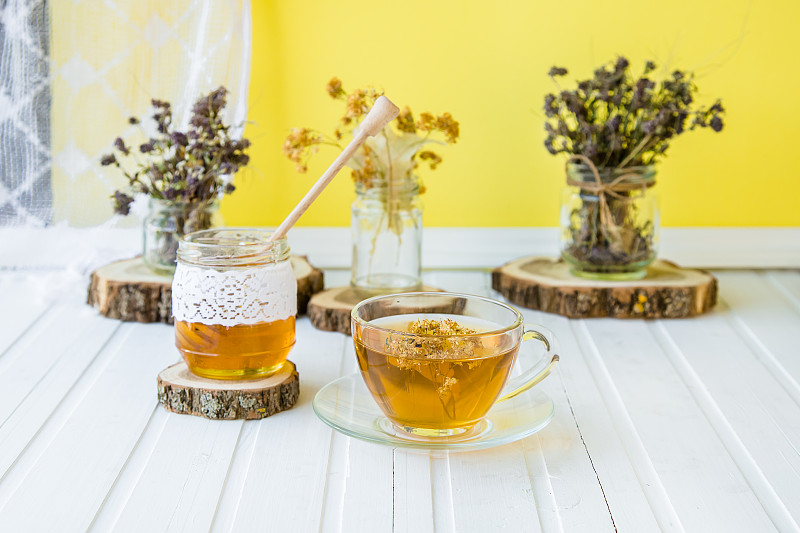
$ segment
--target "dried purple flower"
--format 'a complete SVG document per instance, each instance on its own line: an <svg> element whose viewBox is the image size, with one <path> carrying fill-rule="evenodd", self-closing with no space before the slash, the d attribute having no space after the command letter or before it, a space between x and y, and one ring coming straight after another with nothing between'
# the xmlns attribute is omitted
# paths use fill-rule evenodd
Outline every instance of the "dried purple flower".
<svg viewBox="0 0 800 533"><path fill-rule="evenodd" d="M153 138L139 145L139 152L145 156L144 161L136 160L137 171L130 173L120 167L128 181L127 187L113 195L115 211L127 215L132 193L146 193L153 197L170 201L184 201L199 208L234 190L228 178L223 179L223 175L232 175L250 161L245 151L251 144L247 139L230 139L229 127L223 123L220 115L226 104L227 89L220 87L210 93L199 98L192 107L191 126L187 131L173 130L171 105L167 101L152 99L152 115L159 133ZM120 137L113 142L118 155L129 155L130 149ZM115 154L102 157L101 164L120 166ZM130 117L128 124L138 124L138 119Z"/></svg>
<svg viewBox="0 0 800 533"><path fill-rule="evenodd" d="M554 94L549 94L545 96L544 105L544 112L547 117L554 117L558 110L556 103L556 98Z"/></svg>
<svg viewBox="0 0 800 533"><path fill-rule="evenodd" d="M123 140L119 137L117 137L114 142L113 144L114 148L121 152L123 154L127 156L130 152L128 147L126 146L125 145Z"/></svg>
<svg viewBox="0 0 800 533"><path fill-rule="evenodd" d="M659 125L657 120L656 119L652 120L643 122L642 126L642 130L645 134L649 135L653 135L656 131Z"/></svg>
<svg viewBox="0 0 800 533"><path fill-rule="evenodd" d="M693 100L697 90L692 72L676 70L666 79L657 83L649 78L648 74L656 69L656 64L649 60L638 78L631 73L630 64L625 57L619 56L614 61L595 69L593 78L578 81L575 89L547 95L544 99L545 125L545 148L551 153L584 154L598 166L611 167L635 166L654 164L665 151L673 137L695 127L710 127L714 132L722 129L724 109L719 101L707 109L695 105ZM565 74L566 69L554 67L547 73L552 77Z"/></svg>
<svg viewBox="0 0 800 533"><path fill-rule="evenodd" d="M178 131L174 131L169 135L171 142L176 145L184 146L184 147L188 145L188 137L183 133Z"/></svg>
<svg viewBox="0 0 800 533"><path fill-rule="evenodd" d="M134 200L132 196L126 194L119 191L115 191L112 197L114 201L114 212L121 215L126 216L130 213L130 205Z"/></svg>
<svg viewBox="0 0 800 533"><path fill-rule="evenodd" d="M560 67L556 67L554 66L549 70L548 75L552 78L559 76L563 76L567 74L568 72L566 68Z"/></svg>

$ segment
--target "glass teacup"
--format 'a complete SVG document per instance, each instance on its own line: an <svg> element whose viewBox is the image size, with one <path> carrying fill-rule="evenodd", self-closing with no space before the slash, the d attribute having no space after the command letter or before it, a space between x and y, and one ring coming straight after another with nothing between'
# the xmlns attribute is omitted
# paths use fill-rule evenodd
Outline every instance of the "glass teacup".
<svg viewBox="0 0 800 533"><path fill-rule="evenodd" d="M537 325L524 324L520 313L508 305L491 299L464 294L422 292L379 296L362 301L352 311L352 331L361 374L372 396L396 430L421 437L441 437L465 434L478 424L496 402L511 398L529 389L547 376L558 361L556 341L552 333ZM513 379L509 379L523 340L536 339L544 344L547 353L537 363Z"/></svg>

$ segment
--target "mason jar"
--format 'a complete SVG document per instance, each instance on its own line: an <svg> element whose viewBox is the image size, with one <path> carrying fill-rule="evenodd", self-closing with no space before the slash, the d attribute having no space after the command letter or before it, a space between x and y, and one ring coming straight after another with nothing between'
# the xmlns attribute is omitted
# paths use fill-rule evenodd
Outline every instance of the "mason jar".
<svg viewBox="0 0 800 533"><path fill-rule="evenodd" d="M222 224L218 201L202 202L187 202L183 201L158 199L150 197L148 203L148 212L143 222L143 261L154 272L165 275L171 275L175 271L178 247L180 238L184 235L192 232L211 228Z"/></svg>
<svg viewBox="0 0 800 533"><path fill-rule="evenodd" d="M591 279L620 280L639 279L645 276L647 267L656 257L659 227L658 197L654 189L656 172L652 166L636 167L618 169L601 167L597 169L601 184L590 167L582 163L570 163L567 167L568 186L563 190L560 215L561 239L561 256L575 275Z"/></svg>
<svg viewBox="0 0 800 533"><path fill-rule="evenodd" d="M413 176L390 184L384 180L368 187L360 183L356 187L356 198L351 208L352 252L351 284L354 288L373 294L419 290L422 286L421 277L422 206L419 198L420 188L419 181Z"/></svg>
<svg viewBox="0 0 800 533"><path fill-rule="evenodd" d="M285 238L270 243L271 231L245 228L220 228L186 234L180 241L177 266L172 284L172 305L175 327L175 343L190 371L199 376L216 379L244 379L265 377L280 370L295 342L295 322L297 311L297 284L291 265L289 247Z"/></svg>

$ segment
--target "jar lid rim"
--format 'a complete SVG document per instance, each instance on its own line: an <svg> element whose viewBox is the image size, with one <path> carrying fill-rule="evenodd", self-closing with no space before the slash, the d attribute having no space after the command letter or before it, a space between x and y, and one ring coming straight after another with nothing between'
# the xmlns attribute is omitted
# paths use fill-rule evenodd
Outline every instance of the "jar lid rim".
<svg viewBox="0 0 800 533"><path fill-rule="evenodd" d="M222 228L213 228L196 231L183 236L181 240L196 246L218 246L222 245L229 246L260 246L269 242L269 239L274 232L274 228L236 227L224 227ZM227 241L205 242L200 239L210 239L215 236L232 237L238 234L256 237L250 242L230 242L233 241L240 241L243 239L231 239ZM288 238L284 237L274 242L279 243L285 243Z"/></svg>
<svg viewBox="0 0 800 533"><path fill-rule="evenodd" d="M178 252L178 261L205 266L245 266L237 264L243 262L247 264L263 264L279 262L289 257L289 248L286 236L272 243L269 239L275 230L268 228L237 227L223 227L197 231L184 235L180 240Z"/></svg>

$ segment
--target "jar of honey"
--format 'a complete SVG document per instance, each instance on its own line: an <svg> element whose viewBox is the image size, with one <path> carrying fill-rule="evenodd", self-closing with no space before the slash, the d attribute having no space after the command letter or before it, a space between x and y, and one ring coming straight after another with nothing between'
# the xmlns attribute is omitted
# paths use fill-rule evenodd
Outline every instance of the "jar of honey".
<svg viewBox="0 0 800 533"><path fill-rule="evenodd" d="M280 370L295 341L295 319L297 311L297 284L291 265L289 248L285 238L274 242L269 241L271 231L245 228L218 228L186 234L179 243L176 269L172 285L172 307L175 325L176 346L191 371L198 376L216 379L248 379L268 376Z"/></svg>

